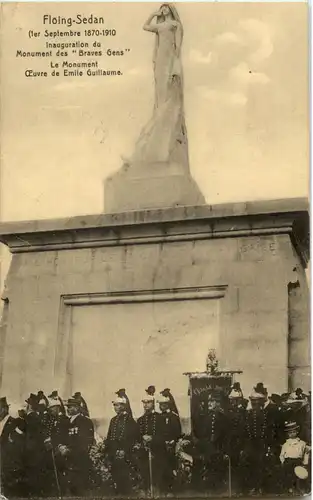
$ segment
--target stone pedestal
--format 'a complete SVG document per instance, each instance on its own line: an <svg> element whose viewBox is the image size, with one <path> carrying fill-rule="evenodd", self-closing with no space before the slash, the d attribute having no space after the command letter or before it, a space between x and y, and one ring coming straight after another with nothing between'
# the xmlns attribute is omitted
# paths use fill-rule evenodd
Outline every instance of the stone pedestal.
<svg viewBox="0 0 313 500"><path fill-rule="evenodd" d="M79 389L87 399L94 417L99 418L99 427L104 434L111 412L112 393L121 387L126 387L136 414L141 410L140 400L145 387L154 383L158 390L170 387L178 403L182 417L187 423L189 407L185 371L203 371L209 347L216 349L221 369L241 369L244 373L238 377L246 396L256 382L263 381L270 392L280 393L299 386L308 391L310 384L308 289L304 272L308 255L308 207L305 199L277 201L136 211L112 215L104 214L63 219L0 224L0 240L9 246L13 256L2 299L5 301L0 340L0 372L1 392L11 400L23 401L30 391L58 389L64 398Z"/></svg>
<svg viewBox="0 0 313 500"><path fill-rule="evenodd" d="M170 208L177 206L197 206L205 204L205 199L191 175L182 168L179 164L156 163L150 164L140 164L134 165L130 168L124 167L115 174L105 181L105 192L104 196L105 204L104 211L107 213L123 212L132 210Z"/></svg>

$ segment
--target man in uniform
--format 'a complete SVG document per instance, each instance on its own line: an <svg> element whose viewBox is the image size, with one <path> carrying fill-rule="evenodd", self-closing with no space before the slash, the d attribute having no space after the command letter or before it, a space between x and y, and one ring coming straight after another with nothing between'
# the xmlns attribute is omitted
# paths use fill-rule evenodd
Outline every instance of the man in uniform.
<svg viewBox="0 0 313 500"><path fill-rule="evenodd" d="M243 393L240 389L233 388L228 396L229 400L229 407L227 415L228 421L228 453L231 462L232 476L232 481L237 486L239 485L240 467L239 468L240 460L240 454L243 449L244 442L246 411L244 403Z"/></svg>
<svg viewBox="0 0 313 500"><path fill-rule="evenodd" d="M61 496L62 493L66 493L67 486L66 484L67 460L66 456L68 451L69 429L69 418L63 412L62 405L58 397L48 399L48 418L43 429L44 439L44 443L46 451L45 458L43 462L44 471L46 475L46 494L50 496Z"/></svg>
<svg viewBox="0 0 313 500"><path fill-rule="evenodd" d="M182 434L181 423L178 414L171 410L172 404L170 397L162 395L162 392L158 399L159 406L164 422L164 429L166 450L164 456L163 466L162 489L162 493L170 493L173 491L174 479L174 473L177 469L176 450L176 445Z"/></svg>
<svg viewBox="0 0 313 500"><path fill-rule="evenodd" d="M84 496L88 491L90 485L92 470L92 464L89 453L90 449L94 442L94 426L92 420L86 416L81 414L80 402L77 399L71 398L67 402L67 408L69 417L68 438L68 449L67 453L68 459L68 471L67 469L69 493L74 496Z"/></svg>
<svg viewBox="0 0 313 500"><path fill-rule="evenodd" d="M0 402L0 475L1 493L8 498L12 496L22 496L23 474L23 451L25 435L25 428L18 424L17 419L15 419L9 415L9 406L6 397L1 397Z"/></svg>
<svg viewBox="0 0 313 500"><path fill-rule="evenodd" d="M42 473L42 469L43 459L45 455L44 438L42 419L38 412L38 395L31 393L27 400L25 400L27 404L25 420L26 428L25 455L25 473L27 484L27 491L29 495L36 496L42 496L45 490L45 477Z"/></svg>
<svg viewBox="0 0 313 500"><path fill-rule="evenodd" d="M117 494L129 495L132 490L132 485L131 476L133 464L132 463L132 454L134 445L139 441L139 430L137 424L128 410L129 406L126 398L117 397L112 402L116 415L111 419L106 440L106 451L111 467L112 477L115 485L115 489Z"/></svg>
<svg viewBox="0 0 313 500"><path fill-rule="evenodd" d="M243 486L244 490L248 489L251 494L257 493L262 494L268 479L267 474L267 468L273 443L273 432L272 423L267 421L267 413L264 409L264 405L266 398L265 392L257 392L255 387L249 398L251 403L251 409L247 411L246 417L244 439L244 449L242 455L242 470Z"/></svg>
<svg viewBox="0 0 313 500"><path fill-rule="evenodd" d="M160 492L162 488L163 462L166 451L165 439L164 420L160 413L155 412L155 400L154 396L148 394L142 398L144 413L138 420L139 430L141 443L140 466L141 475L143 482L143 487L146 492L153 490L153 494Z"/></svg>
<svg viewBox="0 0 313 500"><path fill-rule="evenodd" d="M196 440L193 479L194 487L201 490L215 489L223 484L226 469L225 454L227 450L227 444L228 422L221 405L223 397L222 393L217 391L208 396L207 408L204 414L199 415Z"/></svg>

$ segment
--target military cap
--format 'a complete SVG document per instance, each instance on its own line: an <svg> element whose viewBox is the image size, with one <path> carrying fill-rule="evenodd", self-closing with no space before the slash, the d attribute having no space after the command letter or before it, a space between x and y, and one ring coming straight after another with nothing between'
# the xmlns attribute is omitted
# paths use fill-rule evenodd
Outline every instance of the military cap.
<svg viewBox="0 0 313 500"><path fill-rule="evenodd" d="M249 397L250 400L265 400L265 394L260 392L258 392L254 390L253 390Z"/></svg>
<svg viewBox="0 0 313 500"><path fill-rule="evenodd" d="M160 403L170 403L170 398L165 396L161 393L157 398L157 402Z"/></svg>
<svg viewBox="0 0 313 500"><path fill-rule="evenodd" d="M155 399L154 396L148 394L146 395L142 398L142 402L148 402L153 401L154 403Z"/></svg>
<svg viewBox="0 0 313 500"><path fill-rule="evenodd" d="M230 398L228 399L236 399L243 398L243 394L241 390L238 390L233 388L230 393L228 397Z"/></svg>
<svg viewBox="0 0 313 500"><path fill-rule="evenodd" d="M125 404L126 406L127 402L126 398L122 397L116 397L115 400L112 401L113 404Z"/></svg>

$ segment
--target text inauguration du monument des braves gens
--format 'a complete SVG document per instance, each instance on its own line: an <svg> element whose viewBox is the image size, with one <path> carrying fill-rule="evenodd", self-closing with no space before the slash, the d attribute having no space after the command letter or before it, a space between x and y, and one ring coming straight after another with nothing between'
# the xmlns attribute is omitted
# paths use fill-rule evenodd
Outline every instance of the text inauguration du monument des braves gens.
<svg viewBox="0 0 313 500"><path fill-rule="evenodd" d="M22 33L22 40L18 39L19 46L14 47L16 59L20 61L20 74L29 80L35 80L39 78L56 78L107 77L114 78L123 76L124 62L131 50L125 43L115 26L108 25L104 16L99 16L92 13L85 14L79 13L69 16L57 16L46 13L37 22L33 20L33 26L25 27Z"/></svg>

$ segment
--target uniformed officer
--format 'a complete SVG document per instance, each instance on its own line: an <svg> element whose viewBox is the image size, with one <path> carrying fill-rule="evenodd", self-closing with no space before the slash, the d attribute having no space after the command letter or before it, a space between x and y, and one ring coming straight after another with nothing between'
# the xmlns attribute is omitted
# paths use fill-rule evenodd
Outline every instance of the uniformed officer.
<svg viewBox="0 0 313 500"><path fill-rule="evenodd" d="M17 419L13 418L9 413L9 406L6 397L0 397L0 458L1 456L0 465L1 493L5 496L9 498L13 496L17 497L22 495L23 492L21 488L23 477L23 457L25 434L25 428L18 423Z"/></svg>
<svg viewBox="0 0 313 500"><path fill-rule="evenodd" d="M86 416L89 417L90 417L88 406L85 399L83 397L80 391L74 393L73 398L80 402L80 408L81 414Z"/></svg>
<svg viewBox="0 0 313 500"><path fill-rule="evenodd" d="M244 399L242 391L237 389L232 389L228 397L229 399L229 407L227 415L228 421L228 454L230 458L232 473L232 481L238 484L240 475L240 471L239 466L241 453L244 446L245 425L246 417L246 409L243 401Z"/></svg>
<svg viewBox="0 0 313 500"><path fill-rule="evenodd" d="M129 495L132 490L132 470L134 466L132 459L133 447L139 440L139 429L137 424L128 410L129 406L126 399L121 397L116 397L112 402L116 415L111 419L108 431L105 450L111 465L111 472L117 494Z"/></svg>
<svg viewBox="0 0 313 500"><path fill-rule="evenodd" d="M43 427L45 449L46 449L45 459L43 461L43 472L46 476L46 493L50 496L61 496L62 493L65 494L67 489L67 463L69 432L69 418L63 412L62 406L58 397L48 399L48 419L44 428Z"/></svg>
<svg viewBox="0 0 313 500"><path fill-rule="evenodd" d="M217 391L208 396L207 407L206 413L199 415L196 440L196 453L194 462L193 479L194 486L198 489L215 489L221 486L224 480L226 469L225 454L227 450L227 443L228 423L227 418L222 408L222 404L223 394Z"/></svg>
<svg viewBox="0 0 313 500"><path fill-rule="evenodd" d="M143 487L146 492L150 491L160 492L162 488L163 462L166 451L165 439L166 439L164 428L164 420L160 413L155 411L155 400L154 396L148 394L142 398L144 413L138 420L139 430L141 443L140 466L141 475L143 482Z"/></svg>
<svg viewBox="0 0 313 500"><path fill-rule="evenodd" d="M29 495L38 496L43 496L46 487L45 482L45 476L42 476L42 466L45 454L43 425L41 418L38 412L38 395L31 393L26 402L27 404L25 420L26 426L25 454L25 474L27 482L27 490Z"/></svg>
<svg viewBox="0 0 313 500"><path fill-rule="evenodd" d="M94 426L92 420L81 413L80 403L77 399L69 398L66 404L69 417L68 438L68 471L67 469L68 478L69 494L77 496L83 496L88 492L92 475L92 464L89 453L92 445L94 444Z"/></svg>
<svg viewBox="0 0 313 500"><path fill-rule="evenodd" d="M164 456L163 467L162 488L162 493L169 493L173 491L174 481L174 474L177 470L176 445L182 434L181 423L178 415L172 410L173 406L172 399L161 394L157 399L164 422L164 429L166 450Z"/></svg>
<svg viewBox="0 0 313 500"><path fill-rule="evenodd" d="M242 456L242 477L244 480L243 488L249 490L252 495L258 491L261 495L267 482L267 460L270 456L273 436L273 432L270 424L267 419L267 413L264 409L264 405L266 398L264 392L258 392L254 389L249 397L251 404L251 409L247 411L246 415L244 443L244 450Z"/></svg>

